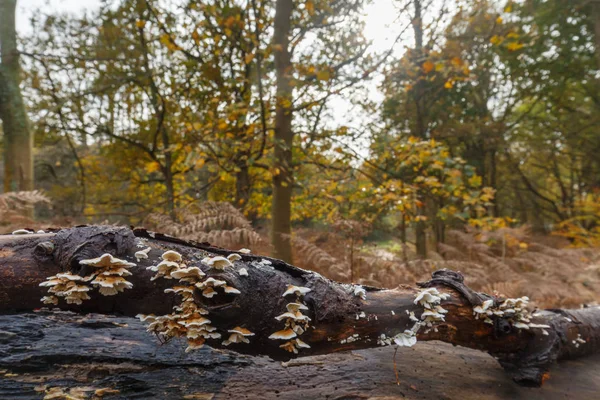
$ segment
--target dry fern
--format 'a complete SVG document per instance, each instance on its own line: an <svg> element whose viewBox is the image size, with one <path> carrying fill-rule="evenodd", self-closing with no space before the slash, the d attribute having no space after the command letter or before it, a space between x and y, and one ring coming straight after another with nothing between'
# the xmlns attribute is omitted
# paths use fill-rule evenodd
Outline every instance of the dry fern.
<svg viewBox="0 0 600 400"><path fill-rule="evenodd" d="M188 240L193 240L201 242L208 242L214 245L225 247L246 246L256 245L262 242L261 236L253 230L250 222L245 218L241 212L229 203L208 201L176 210L177 221L173 221L170 216L158 213L152 213L145 219L145 225L155 230Z"/></svg>
<svg viewBox="0 0 600 400"><path fill-rule="evenodd" d="M51 204L50 199L39 191L21 191L19 192L11 192L0 194L0 226L4 230L13 230L27 226L33 226L34 222L32 218L33 209L36 204Z"/></svg>

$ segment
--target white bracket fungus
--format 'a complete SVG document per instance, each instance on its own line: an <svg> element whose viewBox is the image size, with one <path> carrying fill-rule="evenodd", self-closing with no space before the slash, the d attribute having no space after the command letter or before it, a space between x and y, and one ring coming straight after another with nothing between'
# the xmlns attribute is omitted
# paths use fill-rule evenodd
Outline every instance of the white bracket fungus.
<svg viewBox="0 0 600 400"><path fill-rule="evenodd" d="M151 250L151 247L147 247L146 249L138 251L134 254L134 255L138 262L139 261L142 259L148 259L148 254Z"/></svg>
<svg viewBox="0 0 600 400"><path fill-rule="evenodd" d="M250 254L251 252L251 250L246 248L243 248L241 249L237 252L244 254Z"/></svg>
<svg viewBox="0 0 600 400"><path fill-rule="evenodd" d="M283 293L282 297L284 297L291 294L295 294L299 297L300 297L310 292L311 290L310 288L294 286L295 285L287 285L287 290Z"/></svg>
<svg viewBox="0 0 600 400"><path fill-rule="evenodd" d="M246 338L249 336L253 336L254 333L244 328L240 327L236 327L227 331L231 334L228 339L222 342L223 346L227 346L232 343L247 343L251 342Z"/></svg>
<svg viewBox="0 0 600 400"><path fill-rule="evenodd" d="M247 272L246 268L241 268L238 272L239 275L242 276L248 276L248 270Z"/></svg>
<svg viewBox="0 0 600 400"><path fill-rule="evenodd" d="M32 234L35 232L24 229L19 229L12 232L12 235L23 235Z"/></svg>
<svg viewBox="0 0 600 400"><path fill-rule="evenodd" d="M233 253L229 255L228 254L227 258L229 261L233 263L233 262L241 260L242 258L239 254L235 253Z"/></svg>
<svg viewBox="0 0 600 400"><path fill-rule="evenodd" d="M363 300L366 300L366 291L362 286L358 285L357 285L355 286L354 287L354 296L359 297Z"/></svg>
<svg viewBox="0 0 600 400"><path fill-rule="evenodd" d="M127 268L137 265L124 260L119 259L109 254L104 254L97 258L80 261L80 264L94 267L94 272L87 277L83 277L69 273L60 273L55 276L50 277L44 282L39 285L43 287L49 287L49 293L53 293L56 296L45 296L40 300L46 304L58 304L58 297L64 297L68 304L74 304L81 305L83 301L90 299L88 293L91 289L89 285L90 284L98 288L101 294L107 296L116 294L134 286L123 277L132 275Z"/></svg>
<svg viewBox="0 0 600 400"><path fill-rule="evenodd" d="M181 262L182 260L182 256L181 254L177 252L172 250L169 250L164 253L161 256L163 260L175 262Z"/></svg>
<svg viewBox="0 0 600 400"><path fill-rule="evenodd" d="M225 267L229 267L233 266L232 262L228 259L222 256L216 256L214 257L206 257L201 261L205 264L212 268L219 270L224 270Z"/></svg>
<svg viewBox="0 0 600 400"><path fill-rule="evenodd" d="M305 332L311 319L302 313L303 310L308 310L308 307L299 300L305 294L311 291L311 289L292 285L287 285L286 290L282 297L292 294L296 294L298 301L286 304L286 312L274 318L279 321L285 320L285 329L274 333L268 339L274 339L287 340L295 338ZM299 349L304 348L309 348L310 346L299 339L295 339L287 342L279 346L289 352L298 353Z"/></svg>

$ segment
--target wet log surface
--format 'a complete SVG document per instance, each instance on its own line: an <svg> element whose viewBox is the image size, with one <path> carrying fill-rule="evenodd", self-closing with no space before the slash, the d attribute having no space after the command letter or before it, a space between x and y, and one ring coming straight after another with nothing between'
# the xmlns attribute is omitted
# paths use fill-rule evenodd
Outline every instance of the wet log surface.
<svg viewBox="0 0 600 400"><path fill-rule="evenodd" d="M84 315L65 312L40 312L0 316L0 399L42 399L45 391L53 387L84 388L90 396L97 389L117 389L119 393L103 396L107 399L227 399L231 398L302 399L597 399L600 391L600 359L598 355L554 365L550 372L552 378L541 388L527 388L515 384L493 358L484 353L439 342L419 343L413 348L399 348L397 356L400 384L396 384L393 368L393 349L389 347L297 359L284 363L272 361L264 357L251 357L204 348L196 352L184 353L185 343L176 340L164 345L149 339L144 326L137 319L92 314Z"/></svg>

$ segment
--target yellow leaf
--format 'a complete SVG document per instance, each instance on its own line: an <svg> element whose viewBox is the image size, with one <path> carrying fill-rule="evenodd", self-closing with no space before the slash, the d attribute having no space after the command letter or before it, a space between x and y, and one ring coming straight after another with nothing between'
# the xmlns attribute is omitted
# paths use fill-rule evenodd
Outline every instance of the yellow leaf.
<svg viewBox="0 0 600 400"><path fill-rule="evenodd" d="M516 42L512 42L507 45L507 49L510 51L516 51L524 47L525 46L521 43Z"/></svg>
<svg viewBox="0 0 600 400"><path fill-rule="evenodd" d="M427 74L432 71L435 67L435 66L431 61L427 60L422 65L423 71Z"/></svg>
<svg viewBox="0 0 600 400"><path fill-rule="evenodd" d="M501 43L502 41L502 37L501 39L498 35L494 35L490 38L490 42L495 45L497 45Z"/></svg>
<svg viewBox="0 0 600 400"><path fill-rule="evenodd" d="M136 24L136 27L141 29L142 28L146 27L145 26L146 21L142 20L137 20L135 24Z"/></svg>
<svg viewBox="0 0 600 400"><path fill-rule="evenodd" d="M453 86L453 82L450 80L449 80L445 82L444 87L447 89L451 89Z"/></svg>
<svg viewBox="0 0 600 400"><path fill-rule="evenodd" d="M156 162L150 162L146 164L145 169L147 173L152 173L157 171L160 169L160 165Z"/></svg>
<svg viewBox="0 0 600 400"><path fill-rule="evenodd" d="M521 36L517 33L515 32L511 32L506 35L507 38L516 39L517 39Z"/></svg>
<svg viewBox="0 0 600 400"><path fill-rule="evenodd" d="M254 54L246 54L244 60L246 64L250 64L254 58Z"/></svg>
<svg viewBox="0 0 600 400"><path fill-rule="evenodd" d="M528 244L524 242L520 242L519 245L520 248L522 249L526 249L528 248Z"/></svg>
<svg viewBox="0 0 600 400"><path fill-rule="evenodd" d="M305 7L309 14L312 15L313 15L315 11L314 6L314 4L312 0L307 0L305 4Z"/></svg>
<svg viewBox="0 0 600 400"><path fill-rule="evenodd" d="M510 13L512 10L512 4L508 4L504 9L505 14L506 13Z"/></svg>
<svg viewBox="0 0 600 400"><path fill-rule="evenodd" d="M500 17L497 17L496 22L498 24L502 24L503 20L502 17L498 16Z"/></svg>

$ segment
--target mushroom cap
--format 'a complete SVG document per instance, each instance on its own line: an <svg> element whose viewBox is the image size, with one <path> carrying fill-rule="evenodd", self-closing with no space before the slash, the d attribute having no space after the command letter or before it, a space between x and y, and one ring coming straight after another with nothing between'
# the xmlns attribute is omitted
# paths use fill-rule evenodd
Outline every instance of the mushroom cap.
<svg viewBox="0 0 600 400"><path fill-rule="evenodd" d="M287 312L285 313L280 315L274 318L280 321L283 319L291 319L295 321L310 321L311 319L307 316L299 312Z"/></svg>
<svg viewBox="0 0 600 400"><path fill-rule="evenodd" d="M204 297L211 298L218 293L211 287L206 287L202 292L202 294Z"/></svg>
<svg viewBox="0 0 600 400"><path fill-rule="evenodd" d="M285 330L278 331L274 333L269 336L269 339L281 339L286 340L294 338L297 336L296 332L295 332L291 329L283 329Z"/></svg>
<svg viewBox="0 0 600 400"><path fill-rule="evenodd" d="M311 289L310 288L294 286L295 285L287 285L287 290L283 293L282 297L284 297L290 294L295 294L299 296L301 296L311 291Z"/></svg>
<svg viewBox="0 0 600 400"><path fill-rule="evenodd" d="M230 330L228 330L228 332L233 333L237 333L244 336L251 336L255 335L254 333L245 328L243 328L238 326Z"/></svg>
<svg viewBox="0 0 600 400"><path fill-rule="evenodd" d="M165 289L163 293L183 293L181 292L189 293L193 294L195 289L193 286L173 286L175 287Z"/></svg>
<svg viewBox="0 0 600 400"><path fill-rule="evenodd" d="M56 278L63 280L76 281L83 281L84 279L85 278L78 275L76 275L69 273L60 273L56 275Z"/></svg>
<svg viewBox="0 0 600 400"><path fill-rule="evenodd" d="M235 253L233 253L229 255L228 254L227 258L230 262L234 262L242 259L242 258L239 254Z"/></svg>
<svg viewBox="0 0 600 400"><path fill-rule="evenodd" d="M201 337L197 339L188 339L188 346L185 350L186 354L187 353L193 350L202 348L204 345L206 339L203 337Z"/></svg>
<svg viewBox="0 0 600 400"><path fill-rule="evenodd" d="M179 324L188 327L194 326L198 327L203 325L210 324L211 321L208 319L200 316L195 318L190 319L181 321L178 321Z"/></svg>
<svg viewBox="0 0 600 400"><path fill-rule="evenodd" d="M126 268L136 266L136 264L123 260L117 258L112 256L111 254L106 253L98 257L93 259L81 260L79 263L82 265L86 265L96 267L102 267L106 268L115 267L124 267Z"/></svg>
<svg viewBox="0 0 600 400"><path fill-rule="evenodd" d="M247 272L246 268L241 268L238 272L239 275L242 276L248 276L248 270Z"/></svg>
<svg viewBox="0 0 600 400"><path fill-rule="evenodd" d="M148 247L145 249L137 251L134 255L137 260L138 258L138 261L142 259L148 259L148 253L150 252L151 248L152 247Z"/></svg>
<svg viewBox="0 0 600 400"><path fill-rule="evenodd" d="M279 346L279 347L284 349L289 352L292 352L296 354L298 353L298 351L295 345L292 341L289 341L285 343Z"/></svg>
<svg viewBox="0 0 600 400"><path fill-rule="evenodd" d="M161 255L162 259L166 261L171 261L175 262L182 261L182 256L181 254L177 252L172 250L168 250Z"/></svg>
<svg viewBox="0 0 600 400"><path fill-rule="evenodd" d="M298 338L297 338L294 340L297 347L300 348L310 348L310 346L309 345Z"/></svg>
<svg viewBox="0 0 600 400"><path fill-rule="evenodd" d="M224 286L228 283L225 281L219 280L212 277L209 277L209 278L205 280L202 282L197 283L196 286L201 289L208 287L215 287Z"/></svg>
<svg viewBox="0 0 600 400"><path fill-rule="evenodd" d="M200 268L196 267L191 267L187 268L182 268L175 271L171 272L171 277L172 277L176 279L181 279L187 277L196 277L200 278L204 276L206 276L205 275Z"/></svg>
<svg viewBox="0 0 600 400"><path fill-rule="evenodd" d="M250 254L251 252L251 250L246 248L243 248L239 250L239 253L246 254Z"/></svg>
<svg viewBox="0 0 600 400"><path fill-rule="evenodd" d="M301 303L291 302L293 303L289 303L286 305L286 309L290 312L295 312L301 310L308 310L308 307L305 305Z"/></svg>
<svg viewBox="0 0 600 400"><path fill-rule="evenodd" d="M224 286L224 292L230 294L241 294L241 292L237 289L235 287L229 286Z"/></svg>
<svg viewBox="0 0 600 400"><path fill-rule="evenodd" d="M217 269L222 270L226 267L229 266L233 266L232 262L226 258L222 256L215 256L213 257L207 257L202 260L202 262L211 267Z"/></svg>
<svg viewBox="0 0 600 400"><path fill-rule="evenodd" d="M399 346L407 347L411 347L415 345L417 341L417 339L413 332L409 330L405 330L405 332L397 335L393 338L394 343Z"/></svg>
<svg viewBox="0 0 600 400"><path fill-rule="evenodd" d="M24 229L19 229L12 232L12 235L19 235L32 234L35 232Z"/></svg>

